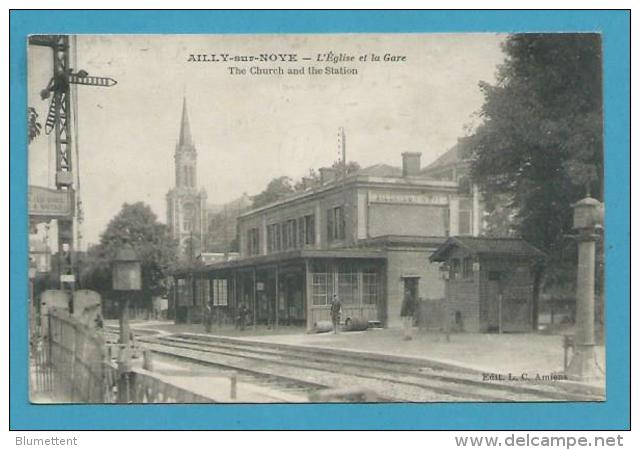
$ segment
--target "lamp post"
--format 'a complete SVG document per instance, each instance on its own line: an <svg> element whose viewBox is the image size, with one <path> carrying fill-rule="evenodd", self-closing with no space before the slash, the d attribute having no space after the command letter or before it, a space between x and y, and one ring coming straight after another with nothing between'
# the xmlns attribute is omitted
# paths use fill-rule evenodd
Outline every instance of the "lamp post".
<svg viewBox="0 0 640 450"><path fill-rule="evenodd" d="M129 318L129 291L137 291L141 289L141 263L135 251L130 244L126 243L118 250L113 262L112 272L113 290L119 291L123 294L120 303L120 338L121 350L118 361L120 378L118 389L120 402L129 402L129 383L128 374L130 370L130 352L129 345L130 341Z"/></svg>
<svg viewBox="0 0 640 450"><path fill-rule="evenodd" d="M595 303L594 299L595 279L595 243L599 239L598 230L602 230L603 218L603 204L591 197L587 197L574 204L574 227L577 231L578 252L577 290L575 349L574 356L566 371L567 377L583 381L598 379L603 375L597 366L595 354L595 328L594 323Z"/></svg>

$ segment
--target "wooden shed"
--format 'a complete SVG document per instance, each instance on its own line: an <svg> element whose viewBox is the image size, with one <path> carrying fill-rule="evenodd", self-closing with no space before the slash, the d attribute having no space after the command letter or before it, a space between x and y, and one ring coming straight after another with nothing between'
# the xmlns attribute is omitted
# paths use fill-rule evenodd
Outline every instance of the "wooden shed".
<svg viewBox="0 0 640 450"><path fill-rule="evenodd" d="M534 324L534 282L535 272L545 257L544 253L522 239L502 238L468 237L450 237L430 257L431 262L440 262L442 274L446 281L445 292L445 304L450 327L461 331L480 332L521 332L532 331Z"/></svg>

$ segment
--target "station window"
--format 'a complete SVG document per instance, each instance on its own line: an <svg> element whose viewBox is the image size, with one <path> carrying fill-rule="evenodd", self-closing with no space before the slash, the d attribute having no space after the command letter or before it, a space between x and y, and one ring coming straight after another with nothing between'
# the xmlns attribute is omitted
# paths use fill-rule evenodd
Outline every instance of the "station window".
<svg viewBox="0 0 640 450"><path fill-rule="evenodd" d="M374 271L364 271L363 274L363 304L373 305L377 304L378 298L378 292L377 273Z"/></svg>
<svg viewBox="0 0 640 450"><path fill-rule="evenodd" d="M327 232L328 240L343 240L345 237L345 221L344 210L343 206L339 206L327 210Z"/></svg>
<svg viewBox="0 0 640 450"><path fill-rule="evenodd" d="M286 222L282 223L282 249L285 250L290 246L289 240L288 223L289 222Z"/></svg>
<svg viewBox="0 0 640 450"><path fill-rule="evenodd" d="M282 224L282 242L284 250L294 248L297 246L297 242L296 238L297 232L297 221L294 219L292 219L287 221Z"/></svg>
<svg viewBox="0 0 640 450"><path fill-rule="evenodd" d="M329 275L326 273L312 273L312 303L317 306L329 304Z"/></svg>
<svg viewBox="0 0 640 450"><path fill-rule="evenodd" d="M228 284L226 279L213 279L212 282L211 299L212 305L217 306L227 306L228 302Z"/></svg>
<svg viewBox="0 0 640 450"><path fill-rule="evenodd" d="M343 304L356 304L359 302L358 295L358 279L357 273L353 272L347 273L338 273L338 296L340 300Z"/></svg>
<svg viewBox="0 0 640 450"><path fill-rule="evenodd" d="M267 244L267 252L270 253L274 251L274 246L273 225L268 225L266 230L267 236L266 234Z"/></svg>
<svg viewBox="0 0 640 450"><path fill-rule="evenodd" d="M462 262L462 278L466 280L472 279L473 277L473 258L469 257L465 257Z"/></svg>
<svg viewBox="0 0 640 450"><path fill-rule="evenodd" d="M450 271L450 279L452 280L456 280L460 278L460 260L461 259L455 258L451 260Z"/></svg>
<svg viewBox="0 0 640 450"><path fill-rule="evenodd" d="M208 299L209 293L209 280L202 278L198 278L196 282L196 305L205 305Z"/></svg>
<svg viewBox="0 0 640 450"><path fill-rule="evenodd" d="M190 283L188 283L186 279L178 279L177 284L177 304L182 306L187 305L191 305L192 302L190 298L190 291L189 287Z"/></svg>
<svg viewBox="0 0 640 450"><path fill-rule="evenodd" d="M306 231L305 226L305 222L304 217L301 217L297 219L297 228L298 232L297 239L299 248L300 247L304 247L305 243L305 235Z"/></svg>
<svg viewBox="0 0 640 450"><path fill-rule="evenodd" d="M278 223L274 224L273 223L274 245L274 251L280 251L282 246L281 245L282 241L281 232L281 225Z"/></svg>
<svg viewBox="0 0 640 450"><path fill-rule="evenodd" d="M459 208L459 226L458 235L472 235L472 203L471 199L460 199Z"/></svg>
<svg viewBox="0 0 640 450"><path fill-rule="evenodd" d="M252 228L247 231L247 251L248 255L259 255L259 232L258 228Z"/></svg>
<svg viewBox="0 0 640 450"><path fill-rule="evenodd" d="M298 247L298 243L297 238L298 232L297 228L298 224L296 219L293 219L288 221L289 225L289 238L290 244L292 248L296 248Z"/></svg>
<svg viewBox="0 0 640 450"><path fill-rule="evenodd" d="M315 242L315 219L313 214L304 216L304 245L313 245Z"/></svg>

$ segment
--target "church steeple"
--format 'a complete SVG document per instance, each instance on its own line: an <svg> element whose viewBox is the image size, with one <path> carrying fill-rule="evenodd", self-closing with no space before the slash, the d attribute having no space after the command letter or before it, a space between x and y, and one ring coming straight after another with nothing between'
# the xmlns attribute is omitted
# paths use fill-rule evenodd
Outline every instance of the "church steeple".
<svg viewBox="0 0 640 450"><path fill-rule="evenodd" d="M183 101L182 115L178 140L174 157L175 163L175 173L176 187L183 188L194 189L197 185L197 153L192 138L187 109L186 96Z"/></svg>
<svg viewBox="0 0 640 450"><path fill-rule="evenodd" d="M170 227L172 237L180 242L180 255L183 260L190 261L206 248L206 235L208 226L207 205L207 195L204 189L197 190L197 152L192 137L187 108L186 95L183 99L182 115L180 125L179 135L174 154L175 176L175 187L167 193L167 223Z"/></svg>
<svg viewBox="0 0 640 450"><path fill-rule="evenodd" d="M191 146L193 145L190 127L187 109L187 105L186 96L183 99L183 104L181 124L178 145L179 147L186 146Z"/></svg>

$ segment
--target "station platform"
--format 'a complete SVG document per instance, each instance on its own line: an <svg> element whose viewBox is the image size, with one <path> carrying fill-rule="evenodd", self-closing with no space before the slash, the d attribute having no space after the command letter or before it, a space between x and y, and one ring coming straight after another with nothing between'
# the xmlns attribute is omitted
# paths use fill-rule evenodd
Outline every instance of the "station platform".
<svg viewBox="0 0 640 450"><path fill-rule="evenodd" d="M381 359L406 358L422 360L427 364L437 364L450 370L481 373L519 376L526 373L529 378L542 377L562 373L564 369L564 336L557 334L527 333L490 334L486 333L451 333L448 338L444 333L414 329L411 340L403 340L403 330L395 328L372 328L365 331L309 334L304 328L286 327L268 330L265 326L249 327L243 331L228 327L212 328L211 333L205 333L202 325L175 325L169 322L141 322L132 324L134 329L171 333L190 333L202 335L228 337L244 341L252 341L287 346L291 345L310 348L369 354ZM597 364L605 374L606 370L604 346L596 346ZM585 383L604 389L604 377L600 380Z"/></svg>

